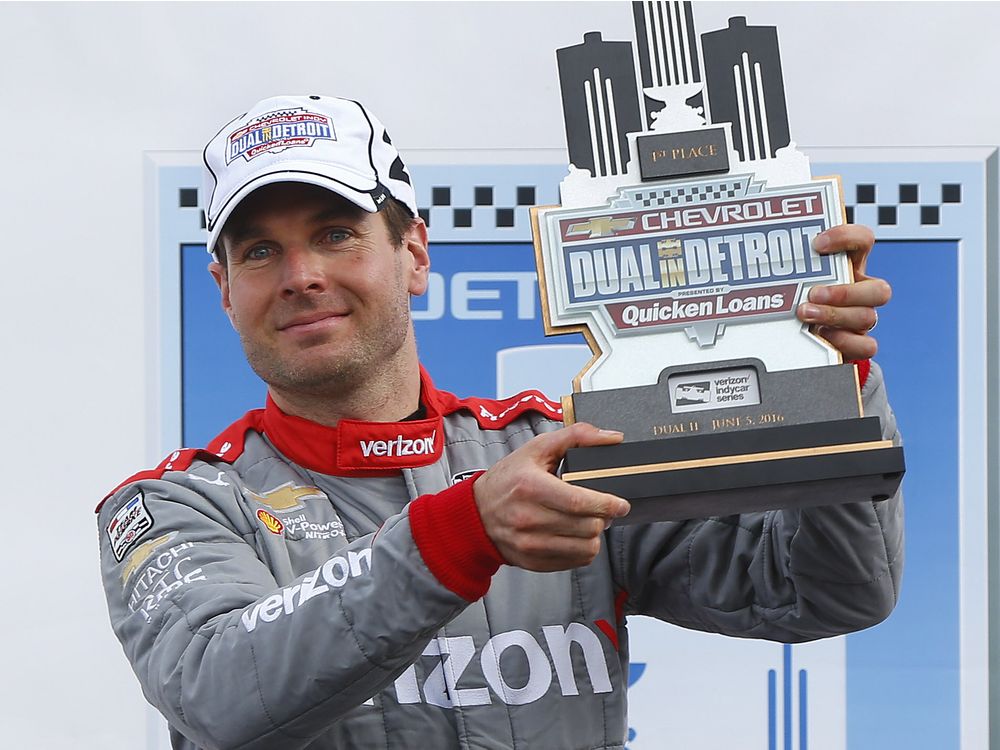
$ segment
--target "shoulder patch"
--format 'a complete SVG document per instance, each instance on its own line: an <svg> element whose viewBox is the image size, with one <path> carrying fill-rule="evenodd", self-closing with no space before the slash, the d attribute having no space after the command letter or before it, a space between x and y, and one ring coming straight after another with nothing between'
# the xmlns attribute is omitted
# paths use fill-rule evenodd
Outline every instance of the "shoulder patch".
<svg viewBox="0 0 1000 750"><path fill-rule="evenodd" d="M125 554L153 525L153 518L145 504L143 492L140 490L123 505L113 516L106 529L112 551L117 561L121 562Z"/></svg>

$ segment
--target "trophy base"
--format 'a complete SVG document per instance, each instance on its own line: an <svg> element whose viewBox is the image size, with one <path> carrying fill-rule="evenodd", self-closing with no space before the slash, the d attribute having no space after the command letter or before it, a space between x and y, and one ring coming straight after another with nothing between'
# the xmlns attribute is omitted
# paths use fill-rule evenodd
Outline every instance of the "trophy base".
<svg viewBox="0 0 1000 750"><path fill-rule="evenodd" d="M566 482L627 498L632 504L631 514L615 521L615 525L684 520L759 511L889 499L899 486L905 468L902 448L893 446L891 441L882 440L878 417L872 417L739 432L634 442L611 446L570 449L564 461L562 477Z"/></svg>

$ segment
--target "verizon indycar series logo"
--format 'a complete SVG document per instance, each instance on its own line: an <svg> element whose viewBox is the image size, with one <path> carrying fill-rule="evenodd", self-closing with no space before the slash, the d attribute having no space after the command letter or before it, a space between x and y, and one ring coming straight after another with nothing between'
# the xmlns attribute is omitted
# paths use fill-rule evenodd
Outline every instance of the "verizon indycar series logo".
<svg viewBox="0 0 1000 750"><path fill-rule="evenodd" d="M702 322L791 315L802 285L836 278L831 259L812 250L812 240L828 226L824 188L811 187L781 194L764 193L712 203L670 206L612 208L558 219L559 258L567 283L567 312L604 307L617 332L650 327L682 327Z"/></svg>
<svg viewBox="0 0 1000 750"><path fill-rule="evenodd" d="M295 146L311 146L319 139L335 141L336 135L331 120L326 116L298 108L267 113L229 135L227 147L227 164L242 156L248 161L263 153L272 152Z"/></svg>

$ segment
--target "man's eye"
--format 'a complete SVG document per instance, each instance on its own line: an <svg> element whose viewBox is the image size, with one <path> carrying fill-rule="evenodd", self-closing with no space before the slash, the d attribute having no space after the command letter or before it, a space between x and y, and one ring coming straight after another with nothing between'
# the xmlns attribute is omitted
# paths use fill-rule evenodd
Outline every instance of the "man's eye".
<svg viewBox="0 0 1000 750"><path fill-rule="evenodd" d="M325 241L336 243L342 242L350 237L349 231L345 229L332 229L327 232L325 236Z"/></svg>
<svg viewBox="0 0 1000 750"><path fill-rule="evenodd" d="M244 259L248 261L263 260L271 256L272 251L270 247L263 245L258 245L250 247L244 254Z"/></svg>

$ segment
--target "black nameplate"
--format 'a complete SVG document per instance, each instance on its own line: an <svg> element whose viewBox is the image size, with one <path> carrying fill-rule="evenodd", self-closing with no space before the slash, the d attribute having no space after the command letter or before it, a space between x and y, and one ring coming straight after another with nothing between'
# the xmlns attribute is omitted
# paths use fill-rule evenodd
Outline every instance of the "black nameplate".
<svg viewBox="0 0 1000 750"><path fill-rule="evenodd" d="M689 436L748 431L755 434L760 429L857 418L859 411L856 370L853 364L832 365L768 372L760 360L745 358L710 364L708 368L755 368L759 378L760 402L694 411L672 411L669 381L672 374L699 373L707 369L705 364L679 365L666 368L655 384L577 393L572 394L574 421L588 422L603 428L624 432L626 444L652 439L671 440ZM836 442L856 442L858 438Z"/></svg>
<svg viewBox="0 0 1000 750"><path fill-rule="evenodd" d="M718 127L707 127L697 130L672 133L662 133L640 136L636 138L641 179L645 181L674 177L708 174L729 171L729 162L724 128Z"/></svg>
<svg viewBox="0 0 1000 750"><path fill-rule="evenodd" d="M704 459L708 457L732 456L823 447L832 445L873 442L883 440L879 417L868 417L762 429L745 432L731 432L650 440L606 446L571 448L566 452L562 468L563 473L590 471L619 467Z"/></svg>

